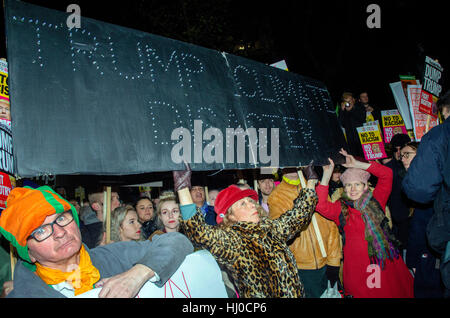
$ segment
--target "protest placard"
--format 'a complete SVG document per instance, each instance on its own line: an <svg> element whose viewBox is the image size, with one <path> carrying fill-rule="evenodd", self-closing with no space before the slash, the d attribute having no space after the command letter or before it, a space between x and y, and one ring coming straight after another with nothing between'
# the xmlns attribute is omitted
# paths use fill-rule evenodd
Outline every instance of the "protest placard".
<svg viewBox="0 0 450 318"><path fill-rule="evenodd" d="M238 56L84 17L80 28L66 28L67 13L13 0L5 0L5 22L11 93L14 107L14 146L17 174L23 177L76 174L89 175L130 175L183 169L183 159L187 161L194 171L238 169L307 165L312 160L318 164L326 164L329 157L346 144L338 122L331 97L323 82Z"/></svg>
<svg viewBox="0 0 450 318"><path fill-rule="evenodd" d="M382 159L387 157L385 150L383 141L380 132L378 125L367 125L362 127L358 127L357 129L363 150L364 155L366 160L370 161L371 160Z"/></svg>
<svg viewBox="0 0 450 318"><path fill-rule="evenodd" d="M188 255L180 266L163 287L158 287L153 283L149 282L145 283L135 298L228 298L220 269L213 256L206 250L201 250ZM97 288L77 296L75 298L97 298L101 288Z"/></svg>
<svg viewBox="0 0 450 318"><path fill-rule="evenodd" d="M285 71L289 71L285 60L281 60L281 61L271 64L270 65L270 66L285 70Z"/></svg>
<svg viewBox="0 0 450 318"><path fill-rule="evenodd" d="M369 126L373 125L377 127L379 132L380 132L380 134L383 140L383 134L380 124L378 120L372 120L374 121L370 121L365 123L363 123L364 128L365 126Z"/></svg>
<svg viewBox="0 0 450 318"><path fill-rule="evenodd" d="M415 140L419 142L423 136L426 132L426 130L428 115L420 111L419 109L421 94L421 85L408 85L407 91L408 93L408 99L410 107L410 112L413 123L414 133ZM429 130L437 125L438 125L438 119L432 117L430 123Z"/></svg>
<svg viewBox="0 0 450 318"><path fill-rule="evenodd" d="M9 95L8 76L8 68L7 61L3 58L1 58L0 61L0 99L4 99L9 101Z"/></svg>
<svg viewBox="0 0 450 318"><path fill-rule="evenodd" d="M4 172L11 175L14 175L14 164L13 147L11 127L11 121L6 119L0 119L0 172Z"/></svg>
<svg viewBox="0 0 450 318"><path fill-rule="evenodd" d="M363 126L369 126L373 125L379 128L380 132L381 130L380 125L378 120L373 120L375 121L371 121L363 123Z"/></svg>
<svg viewBox="0 0 450 318"><path fill-rule="evenodd" d="M443 70L442 66L435 60L427 56L426 56L425 60L425 64L422 87L419 104L419 111L437 118L437 108L436 103L442 90L442 87L439 83L441 79Z"/></svg>
<svg viewBox="0 0 450 318"><path fill-rule="evenodd" d="M381 111L383 129L384 141L385 143L389 143L394 135L399 134L408 134L401 115L400 115L399 111L395 109L396 110L387 110Z"/></svg>
<svg viewBox="0 0 450 318"><path fill-rule="evenodd" d="M399 82L391 83L389 85L391 89L397 108L399 111L405 124L407 130L412 130L413 128L412 119L410 114L410 110L407 98L403 90L402 84L399 80Z"/></svg>
<svg viewBox="0 0 450 318"><path fill-rule="evenodd" d="M0 173L0 210L2 210L6 208L6 201L9 194L12 189L12 183L9 175L5 173L1 172Z"/></svg>

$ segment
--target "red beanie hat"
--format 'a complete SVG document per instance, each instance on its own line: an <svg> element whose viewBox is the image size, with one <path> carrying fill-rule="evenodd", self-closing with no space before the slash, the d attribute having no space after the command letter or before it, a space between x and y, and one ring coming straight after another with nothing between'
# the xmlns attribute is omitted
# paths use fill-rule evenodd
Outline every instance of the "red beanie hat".
<svg viewBox="0 0 450 318"><path fill-rule="evenodd" d="M227 188L223 190L217 195L215 203L214 208L217 214L216 221L218 225L222 222L225 215L230 207L237 201L246 197L249 197L258 202L258 195L255 191L250 189L242 190L238 187L234 185L232 185Z"/></svg>

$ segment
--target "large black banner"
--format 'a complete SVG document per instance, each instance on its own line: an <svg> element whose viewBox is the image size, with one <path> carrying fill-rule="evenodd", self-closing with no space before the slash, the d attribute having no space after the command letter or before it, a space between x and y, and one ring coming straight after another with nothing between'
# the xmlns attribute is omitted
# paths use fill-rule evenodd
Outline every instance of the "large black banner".
<svg viewBox="0 0 450 318"><path fill-rule="evenodd" d="M15 161L19 176L28 177L44 174L132 174L180 169L183 158L190 162L193 170L240 169L264 166L296 166L308 164L312 160L318 163L325 163L326 158L344 145L344 137L338 125L330 96L324 84L319 81L271 67L261 63L182 42L82 17L80 27L69 28L66 22L69 14L12 0L6 0L5 5L7 48L9 66L12 124Z"/></svg>

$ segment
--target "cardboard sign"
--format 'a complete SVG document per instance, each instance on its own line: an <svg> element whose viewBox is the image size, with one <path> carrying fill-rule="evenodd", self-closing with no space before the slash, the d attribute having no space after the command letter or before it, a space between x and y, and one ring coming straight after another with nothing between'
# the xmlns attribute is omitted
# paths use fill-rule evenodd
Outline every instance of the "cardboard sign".
<svg viewBox="0 0 450 318"><path fill-rule="evenodd" d="M0 172L4 172L11 175L14 175L15 169L15 163L13 153L13 144L11 128L11 121L4 119L0 119Z"/></svg>
<svg viewBox="0 0 450 318"><path fill-rule="evenodd" d="M0 172L0 210L2 210L6 208L6 201L9 194L12 189L13 186L11 181L10 176L2 172Z"/></svg>
<svg viewBox="0 0 450 318"><path fill-rule="evenodd" d="M9 96L8 77L8 66L6 60L2 59L0 59L0 97L9 101Z"/></svg>
<svg viewBox="0 0 450 318"><path fill-rule="evenodd" d="M427 56L426 55L425 63L425 67L423 79L422 89L420 99L419 107L419 111L437 118L437 108L436 103L442 91L442 87L439 83L441 79L443 70L442 66L436 61Z"/></svg>
<svg viewBox="0 0 450 318"><path fill-rule="evenodd" d="M384 145L379 129L377 125L366 125L368 126L358 127L357 129L363 150L364 155L366 160L370 161L371 160L382 159L387 157L385 150Z"/></svg>
<svg viewBox="0 0 450 318"><path fill-rule="evenodd" d="M373 125L377 127L380 134L383 140L383 137L382 130L380 124L378 120L373 120L375 121L371 121L364 123L363 124L364 127Z"/></svg>
<svg viewBox="0 0 450 318"><path fill-rule="evenodd" d="M387 110L385 111L381 111L383 129L384 139L384 143L390 143L393 136L397 134L408 134L401 115L398 110Z"/></svg>
<svg viewBox="0 0 450 318"><path fill-rule="evenodd" d="M389 85L393 94L394 99L397 107L403 119L407 130L411 129L412 130L413 129L413 125L412 120L410 113L410 109L407 98L403 90L402 84L399 80L399 82L391 83Z"/></svg>
<svg viewBox="0 0 450 318"><path fill-rule="evenodd" d="M228 298L220 269L213 256L207 250L201 250L188 255L178 269L166 283L163 287L158 287L154 284L150 282L145 283L136 297L137 298ZM101 288L97 288L77 296L75 298L98 298Z"/></svg>
<svg viewBox="0 0 450 318"><path fill-rule="evenodd" d="M407 98L407 86L410 85L418 85L419 83L419 82L414 75L399 75L400 80L404 93L405 98Z"/></svg>
<svg viewBox="0 0 450 318"><path fill-rule="evenodd" d="M273 67L274 67L287 71L289 71L285 60L281 60L281 61L271 64L269 65Z"/></svg>
<svg viewBox="0 0 450 318"><path fill-rule="evenodd" d="M189 162L192 170L247 169L262 167L287 167L308 165L312 159L318 165L328 163L327 158L346 145L336 116L331 97L325 85L320 81L234 55L84 17L80 28L67 28L67 12L52 10L16 0L5 0L5 15L7 50L9 60L11 97L13 101L14 145L18 174L23 177L66 174L127 175L184 169L183 159Z"/></svg>
<svg viewBox="0 0 450 318"><path fill-rule="evenodd" d="M426 133L426 129L427 119L428 115L420 111L419 109L421 94L421 85L408 85L407 92L408 90L408 98L410 106L410 113L413 121L414 135L416 141L420 142L422 137ZM429 129L433 128L439 124L438 119L431 117L430 125Z"/></svg>

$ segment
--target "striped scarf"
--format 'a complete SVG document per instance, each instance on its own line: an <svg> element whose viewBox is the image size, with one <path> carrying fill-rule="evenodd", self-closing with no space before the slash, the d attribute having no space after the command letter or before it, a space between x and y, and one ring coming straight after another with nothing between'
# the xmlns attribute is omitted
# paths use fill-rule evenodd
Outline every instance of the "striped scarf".
<svg viewBox="0 0 450 318"><path fill-rule="evenodd" d="M354 201L345 200L345 195L344 198L345 202L342 206L347 205L361 212L361 216L365 224L365 239L368 243L368 255L371 264L377 264L384 270L386 259L392 260L399 258L399 252L398 247L401 243L394 237L388 224L388 220L377 200L373 196L371 191L366 191L358 200ZM347 219L348 211L346 208L343 212L345 221Z"/></svg>

